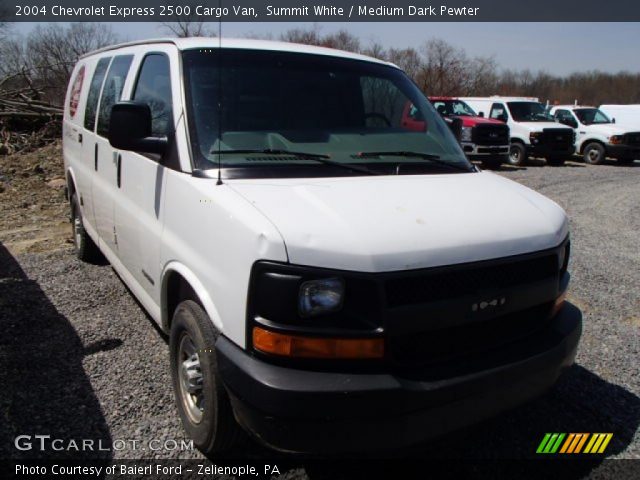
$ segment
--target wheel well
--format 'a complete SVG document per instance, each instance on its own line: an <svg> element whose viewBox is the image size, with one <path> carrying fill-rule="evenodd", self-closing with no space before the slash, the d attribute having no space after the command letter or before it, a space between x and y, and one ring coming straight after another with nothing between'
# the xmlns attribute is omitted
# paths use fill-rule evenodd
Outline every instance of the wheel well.
<svg viewBox="0 0 640 480"><path fill-rule="evenodd" d="M167 274L164 300L163 305L163 309L166 313L163 317L163 328L167 333L170 331L172 318L177 306L183 301L188 300L192 300L199 304L204 309L203 305L195 291L186 279L177 272L172 271Z"/></svg>
<svg viewBox="0 0 640 480"><path fill-rule="evenodd" d="M76 193L76 187L72 176L70 172L68 170L67 175L67 200L70 201L75 193Z"/></svg>
<svg viewBox="0 0 640 480"><path fill-rule="evenodd" d="M599 140L595 139L587 139L581 143L579 152L580 154L584 153L584 149L588 144L592 143L596 143L600 144L603 148L606 148L603 142Z"/></svg>
<svg viewBox="0 0 640 480"><path fill-rule="evenodd" d="M523 145L524 147L525 143L522 139L518 138L511 138L510 141L512 143L519 143Z"/></svg>

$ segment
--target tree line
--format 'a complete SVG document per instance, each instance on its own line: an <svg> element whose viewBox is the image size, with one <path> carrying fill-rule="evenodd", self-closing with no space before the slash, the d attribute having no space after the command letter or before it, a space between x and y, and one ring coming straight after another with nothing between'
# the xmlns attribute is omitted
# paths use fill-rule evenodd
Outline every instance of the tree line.
<svg viewBox="0 0 640 480"><path fill-rule="evenodd" d="M626 72L609 73L596 70L578 72L565 76L554 75L544 71L502 69L494 56L470 56L464 49L456 47L442 39L429 39L417 47L397 48L386 47L377 42L363 42L345 29L324 34L319 26L308 28L292 28L277 36L267 36L273 39L340 49L360 53L393 62L403 69L426 94L433 95L485 96L495 94L539 97L541 101L572 103L576 100L583 104L620 103L640 103L640 73ZM121 41L108 24L92 23L74 23L66 25L53 23L39 25L26 36L6 34L8 25L0 23L0 46L3 53L0 57L0 99L6 99L7 91L16 95L27 95L31 100L62 106L70 74L78 57L90 51ZM171 35L188 36L215 32L214 28L204 28L202 23L183 21L164 24L165 31Z"/></svg>

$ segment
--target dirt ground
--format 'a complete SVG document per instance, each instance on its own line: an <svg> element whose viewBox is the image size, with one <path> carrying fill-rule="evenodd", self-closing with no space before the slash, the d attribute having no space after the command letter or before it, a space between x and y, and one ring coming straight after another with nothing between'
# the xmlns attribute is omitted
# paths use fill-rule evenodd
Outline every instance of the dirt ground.
<svg viewBox="0 0 640 480"><path fill-rule="evenodd" d="M68 219L69 212L65 194L65 185L61 143L59 142L31 152L0 156L0 241L12 254L31 253L59 250L72 244L71 228Z"/></svg>

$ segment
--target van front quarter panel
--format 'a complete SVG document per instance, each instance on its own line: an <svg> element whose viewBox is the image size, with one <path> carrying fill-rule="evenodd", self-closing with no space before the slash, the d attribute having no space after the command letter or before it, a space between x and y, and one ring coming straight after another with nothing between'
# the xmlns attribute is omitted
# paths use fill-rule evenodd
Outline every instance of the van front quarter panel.
<svg viewBox="0 0 640 480"><path fill-rule="evenodd" d="M168 170L166 185L165 218L163 237L162 266L175 262L181 264L196 277L205 290L219 317L209 315L220 332L242 348L245 344L245 319L249 281L252 265L259 260L288 261L285 245L280 234L273 224L252 205L226 185L217 185L214 178L198 178L191 175Z"/></svg>

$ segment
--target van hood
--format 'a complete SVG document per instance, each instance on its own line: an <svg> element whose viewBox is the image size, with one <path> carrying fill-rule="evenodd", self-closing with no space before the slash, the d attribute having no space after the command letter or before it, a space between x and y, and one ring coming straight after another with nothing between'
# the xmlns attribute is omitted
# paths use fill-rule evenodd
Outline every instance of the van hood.
<svg viewBox="0 0 640 480"><path fill-rule="evenodd" d="M528 122L517 122L517 124L524 127L530 132L534 132L541 131L548 128L557 129L564 129L573 131L573 129L562 124L554 122Z"/></svg>
<svg viewBox="0 0 640 480"><path fill-rule="evenodd" d="M625 128L624 126L616 124L593 124L591 125L581 125L579 129L583 129L589 133L593 133L603 135L609 137L613 135L622 135L628 132L632 132L634 130L631 128Z"/></svg>
<svg viewBox="0 0 640 480"><path fill-rule="evenodd" d="M459 118L462 122L462 126L468 126L472 127L481 124L490 124L505 125L504 123L497 120L476 116L459 115L461 116L452 116L455 118Z"/></svg>
<svg viewBox="0 0 640 480"><path fill-rule="evenodd" d="M411 176L349 177L310 179L229 180L225 183L271 220L283 237L290 263L295 264L367 272L378 272L431 267L504 257L556 247L566 236L568 232L566 215L561 207L545 197L519 184L488 172Z"/></svg>

